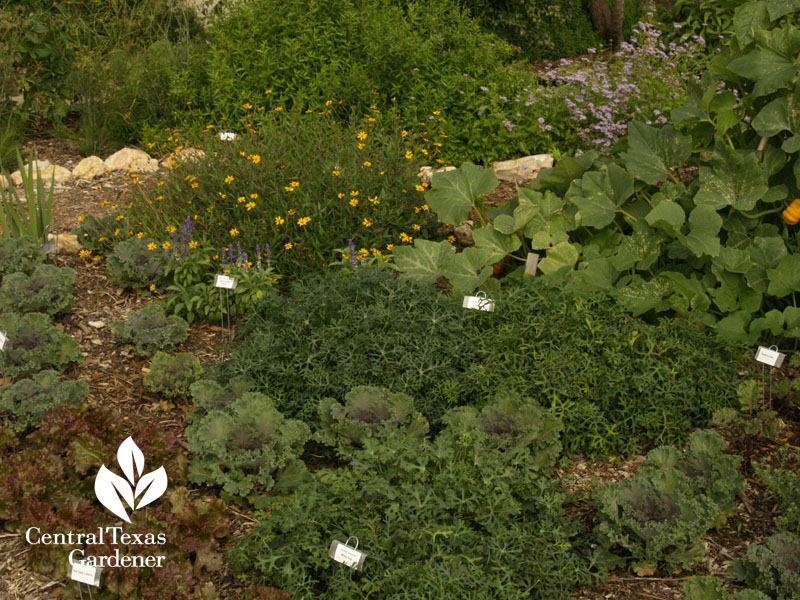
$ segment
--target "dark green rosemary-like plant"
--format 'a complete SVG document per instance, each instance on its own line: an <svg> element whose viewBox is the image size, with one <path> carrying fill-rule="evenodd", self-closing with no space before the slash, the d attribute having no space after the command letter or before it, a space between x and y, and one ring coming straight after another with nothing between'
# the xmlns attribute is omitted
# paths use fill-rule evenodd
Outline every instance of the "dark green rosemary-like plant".
<svg viewBox="0 0 800 600"><path fill-rule="evenodd" d="M48 411L55 406L66 405L78 406L86 399L89 391L88 384L84 381L59 381L58 372L51 370L46 370L36 374L32 378L20 380L11 385L0 388L0 412L6 412L11 414L14 418L5 420L6 425L13 431L20 432L37 425Z"/></svg>
<svg viewBox="0 0 800 600"><path fill-rule="evenodd" d="M69 267L59 267L48 264L41 264L36 266L30 275L23 272L12 273L4 277L0 289L0 310L23 313L36 312L45 313L51 316L71 311L74 293L73 288L76 281L76 272Z"/></svg>
<svg viewBox="0 0 800 600"><path fill-rule="evenodd" d="M190 386L202 376L203 369L197 357L189 353L180 353L173 356L159 350L155 355L149 370L145 375L143 379L144 386L149 390L160 393L170 398L183 397L188 395Z"/></svg>
<svg viewBox="0 0 800 600"><path fill-rule="evenodd" d="M80 346L74 339L52 324L49 316L42 313L30 313L21 315L14 313L0 314L0 331L4 331L8 338L4 351L5 371L7 375L31 375L49 367L61 371L70 363L78 360L81 352Z"/></svg>
<svg viewBox="0 0 800 600"><path fill-rule="evenodd" d="M168 351L186 340L188 336L188 324L183 318L173 315L167 316L160 302L152 302L138 312L128 313L126 320L112 322L110 328L112 334L122 342L133 344L136 352L141 355L151 355L160 350Z"/></svg>
<svg viewBox="0 0 800 600"><path fill-rule="evenodd" d="M354 448L361 447L366 438L384 436L388 430L398 429L403 431L411 437L425 436L428 431L428 423L421 413L414 410L412 398L404 394L390 392L385 389L372 386L358 386L346 394L344 406L332 398L324 398L319 405L319 429L315 435L315 439L326 445L335 446L343 457L351 455Z"/></svg>
<svg viewBox="0 0 800 600"><path fill-rule="evenodd" d="M272 400L260 393L246 393L223 408L213 409L195 420L186 431L189 448L195 455L190 466L190 479L195 482L221 485L228 493L248 498L255 503L260 503L259 493L271 490L278 479L285 477L294 478L302 475L306 468L299 459L304 445L310 437L310 428L300 421L285 418L276 408ZM199 392L201 388L195 387L195 392Z"/></svg>

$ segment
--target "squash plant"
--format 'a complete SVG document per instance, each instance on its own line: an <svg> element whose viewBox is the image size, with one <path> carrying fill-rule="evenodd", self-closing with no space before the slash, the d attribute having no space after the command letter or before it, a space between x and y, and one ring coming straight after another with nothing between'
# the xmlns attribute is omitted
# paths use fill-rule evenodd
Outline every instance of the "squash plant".
<svg viewBox="0 0 800 600"><path fill-rule="evenodd" d="M491 265L503 259L520 264L505 277L514 281L523 277L525 256L530 250L545 254L538 267L547 283L581 292L606 292L636 315L672 310L714 329L721 337L751 343L763 336L800 338L800 309L795 301L800 288L800 255L794 229L781 219L781 214L800 193L800 31L789 20L800 8L798 0L761 0L740 5L734 16L734 37L699 81L688 81L687 103L671 112L670 122L659 129L633 120L612 157L593 151L560 161L502 207L485 207L482 197L498 184L491 170L466 163L457 170L434 175L427 202L443 222L454 226L465 221L473 208L479 219L473 233L475 246L458 253L446 242L416 241L414 246L394 249L395 267L406 278L425 283L445 277L459 293L490 285Z"/></svg>

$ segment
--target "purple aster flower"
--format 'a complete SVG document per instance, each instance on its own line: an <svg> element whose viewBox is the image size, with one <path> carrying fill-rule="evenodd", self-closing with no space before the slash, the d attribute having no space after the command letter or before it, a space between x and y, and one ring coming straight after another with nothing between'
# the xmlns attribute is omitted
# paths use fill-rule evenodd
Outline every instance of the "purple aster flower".
<svg viewBox="0 0 800 600"><path fill-rule="evenodd" d="M352 268L356 271L358 270L357 260L354 248L356 248L352 238L348 238L347 242L347 246L349 254L349 261Z"/></svg>

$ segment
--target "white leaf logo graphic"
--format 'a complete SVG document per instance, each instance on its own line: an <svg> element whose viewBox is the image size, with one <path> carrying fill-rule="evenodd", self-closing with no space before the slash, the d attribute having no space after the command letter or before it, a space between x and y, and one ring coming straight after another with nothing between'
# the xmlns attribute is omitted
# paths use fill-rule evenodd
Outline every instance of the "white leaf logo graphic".
<svg viewBox="0 0 800 600"><path fill-rule="evenodd" d="M158 499L167 489L167 475L163 466L156 470L142 476L145 460L143 454L130 436L120 446L117 452L117 460L127 480L115 474L102 465L95 479L95 492L98 499L110 512L130 523L130 519L126 508L122 501L125 501L132 511L147 505ZM141 497L137 505L135 499Z"/></svg>

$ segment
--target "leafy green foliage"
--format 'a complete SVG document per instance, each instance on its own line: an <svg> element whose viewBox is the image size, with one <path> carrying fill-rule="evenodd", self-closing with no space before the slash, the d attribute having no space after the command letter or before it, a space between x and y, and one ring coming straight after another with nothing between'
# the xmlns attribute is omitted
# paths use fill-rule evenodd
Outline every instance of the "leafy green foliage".
<svg viewBox="0 0 800 600"><path fill-rule="evenodd" d="M519 249L546 250L539 267L550 284L584 293L600 290L612 296L636 315L671 310L714 329L722 338L753 342L761 337L800 337L800 311L781 300L800 289L794 239L779 216L790 198L800 196L795 165L800 146L800 131L789 108L794 98L795 57L800 51L797 28L784 18L798 14L796 5L758 1L743 5L734 19L735 38L699 82L690 81L687 102L671 112L671 122L661 129L633 120L612 159L590 152L577 159L565 159L503 206L489 211L476 194L467 199L449 189L449 182L461 177L474 184L485 174L468 164L454 171L434 177L432 191L438 202L431 205L446 222L464 202L475 204L482 226L473 232L477 249L486 251L483 261L471 261L472 275L506 255L521 260ZM409 278L423 282L445 274L439 262L423 271L410 250L398 257L397 266ZM474 276L472 281L450 280L459 292L481 282ZM697 167L697 178L678 178L678 168ZM508 275L512 281L521 278L522 267ZM433 249L424 247L413 251L430 255Z"/></svg>
<svg viewBox="0 0 800 600"><path fill-rule="evenodd" d="M497 391L507 389L537 402L560 417L564 427L563 444L568 452L582 451L594 454L634 450L641 445L682 439L693 426L706 425L714 410L736 402L730 386L739 357L738 348L724 345L685 321L669 319L650 324L627 315L612 302L599 297L584 299L535 284L509 287L492 294L498 308L494 313L464 310L461 298L444 295L432 287L409 286L386 271L361 269L356 273L341 272L290 284L286 296L267 296L242 331L244 339L212 377L222 383L237 375L247 375L256 390L270 395L285 415L313 422L314 410L325 396L341 400L352 387L377 384L414 398L416 407L437 427L446 411L459 405L481 408L494 400ZM692 398L678 403L674 398Z"/></svg>
<svg viewBox="0 0 800 600"><path fill-rule="evenodd" d="M349 456L354 448L363 447L364 439L375 437L379 438L395 428L405 432L411 437L422 437L428 433L428 422L421 414L413 410L413 399L403 393L392 393L385 389L372 386L359 386L349 391L345 396L344 406L332 398L325 398L321 400L318 408L319 428L314 437L323 444L336 447L342 456Z"/></svg>
<svg viewBox="0 0 800 600"><path fill-rule="evenodd" d="M306 469L299 458L305 443L310 437L310 427L299 421L285 418L276 408L272 400L259 393L245 393L222 408L214 409L207 405L205 410L186 431L190 450L196 454L190 466L190 477L193 482L222 485L227 493L250 498L255 503L259 502L258 494L272 489L277 480L284 482L301 476ZM196 387L194 393L220 392Z"/></svg>
<svg viewBox="0 0 800 600"><path fill-rule="evenodd" d="M143 383L146 388L157 393L161 393L170 398L188 396L190 386L202 376L203 369L198 358L191 353L180 353L174 356L162 351L157 351L148 371L143 378Z"/></svg>
<svg viewBox="0 0 800 600"><path fill-rule="evenodd" d="M61 371L70 363L79 360L81 351L80 346L74 339L52 324L49 316L42 313L31 313L20 315L13 313L0 314L0 331L4 331L9 338L4 350L6 375L31 375L49 367Z"/></svg>
<svg viewBox="0 0 800 600"><path fill-rule="evenodd" d="M733 575L760 590L770 597L779 600L792 600L800 596L800 537L790 532L782 532L768 538L764 544L748 546L746 560L736 561L731 565L731 571Z"/></svg>
<svg viewBox="0 0 800 600"><path fill-rule="evenodd" d="M30 236L40 245L46 243L50 230L53 196L55 184L51 177L49 192L45 193L44 176L39 171L37 166L34 178L34 160L30 160L26 169L21 156L17 149L17 158L24 194L21 200L14 185L10 185L6 188L0 187L0 228L4 238L18 238L22 236Z"/></svg>
<svg viewBox="0 0 800 600"><path fill-rule="evenodd" d="M115 244L128 238L127 231L123 232L116 214L109 214L99 218L93 215L86 215L72 231L76 236L79 244L97 255L111 253Z"/></svg>
<svg viewBox="0 0 800 600"><path fill-rule="evenodd" d="M28 236L22 236L18 238L5 238L0 241L0 278L16 272L21 272L30 275L38 264L44 263L45 255L39 250L39 246L34 239Z"/></svg>
<svg viewBox="0 0 800 600"><path fill-rule="evenodd" d="M453 409L445 415L444 420L450 430L467 434L476 429L484 434L487 445L494 449L507 452L530 451L534 466L545 473L552 469L561 451L559 439L561 424L557 418L533 401L522 398L512 393L500 393L494 402L485 406L480 412L472 406Z"/></svg>
<svg viewBox="0 0 800 600"><path fill-rule="evenodd" d="M0 289L0 309L7 311L23 313L34 312L46 313L51 316L71 311L73 301L73 288L77 278L76 272L71 267L59 267L48 264L36 265L32 274L28 275L23 272L16 272L4 277Z"/></svg>
<svg viewBox="0 0 800 600"><path fill-rule="evenodd" d="M425 439L410 440L403 431L393 430L384 438L365 438L363 448L355 450L350 469L319 470L289 498L271 497L266 507L270 511L229 556L230 565L254 583L273 585L295 598L324 596L331 599L379 597L389 599L487 598L510 599L569 598L572 587L590 581L586 562L573 547L577 526L563 511L564 498L551 480L539 476L529 453L507 454L486 450L485 435L478 431L467 434L442 433L432 442ZM327 552L333 539L342 541L357 535L360 549L368 554L363 573L348 575L348 568L329 559Z"/></svg>
<svg viewBox="0 0 800 600"><path fill-rule="evenodd" d="M164 567L109 569L103 576L103 595L111 599L138 597L143 599L172 598L183 600L207 596L215 591L209 579L223 567L220 547L231 530L227 510L219 499L201 498L186 488L186 457L177 438L167 430L124 420L120 414L103 407L87 410L61 406L50 410L44 417L38 430L19 440L6 441L0 468L0 522L5 530L23 532L33 525L49 532L92 531L99 527L119 526L120 520L95 501L94 476L102 464L118 472L117 451L121 442L130 435L145 455L147 470L163 465L169 477L169 490L157 501L130 514L131 524L125 527L125 532L140 534L164 533L167 541L156 552L167 556ZM21 559L33 570L54 580L66 583L67 553L64 546L36 544ZM86 555L109 555L119 549L121 555L153 555L155 547L146 545L112 545L107 539L104 545L86 545Z"/></svg>
<svg viewBox="0 0 800 600"><path fill-rule="evenodd" d="M161 303L153 302L137 312L128 313L126 320L113 322L110 327L111 333L122 342L133 344L137 353L141 355L151 355L160 350L168 351L186 340L188 336L188 323L180 317L173 315L167 316Z"/></svg>
<svg viewBox="0 0 800 600"><path fill-rule="evenodd" d="M57 372L49 369L36 374L30 379L22 379L9 386L0 387L0 411L11 413L15 420L5 420L7 426L13 431L20 432L38 424L42 418L52 407L63 405L80 405L86 398L89 391L88 384L84 381L60 381Z"/></svg>
<svg viewBox="0 0 800 600"><path fill-rule="evenodd" d="M147 288L152 284L158 285L166 278L166 266L169 258L161 248L161 244L150 238L145 237L141 238L132 238L115 245L113 252L107 257L107 267L112 280L124 287L131 288Z"/></svg>
<svg viewBox="0 0 800 600"><path fill-rule="evenodd" d="M722 583L718 578L709 576L695 576L686 581L684 585L684 593L679 600L769 600L769 597L756 590L744 590L734 594L729 594L725 589Z"/></svg>
<svg viewBox="0 0 800 600"><path fill-rule="evenodd" d="M763 407L763 387L761 383L755 380L745 380L740 382L737 390L740 402L740 408L728 407L720 409L714 413L712 421L715 426L722 427L730 427L740 430L746 435L755 436L762 436L773 440L781 430L783 423L776 411ZM776 395L785 382L791 383L791 380L783 380L775 387Z"/></svg>
<svg viewBox="0 0 800 600"><path fill-rule="evenodd" d="M781 465L773 468L764 463L758 465L756 470L759 477L766 485L768 490L777 500L781 515L776 520L780 529L800 535L800 475L789 460L787 455L783 455Z"/></svg>
<svg viewBox="0 0 800 600"><path fill-rule="evenodd" d="M193 401L193 410L192 415L195 420L211 411L224 409L232 402L251 390L252 384L246 377L234 377L223 386L215 381L208 379L202 379L197 381L190 386L190 391Z"/></svg>

